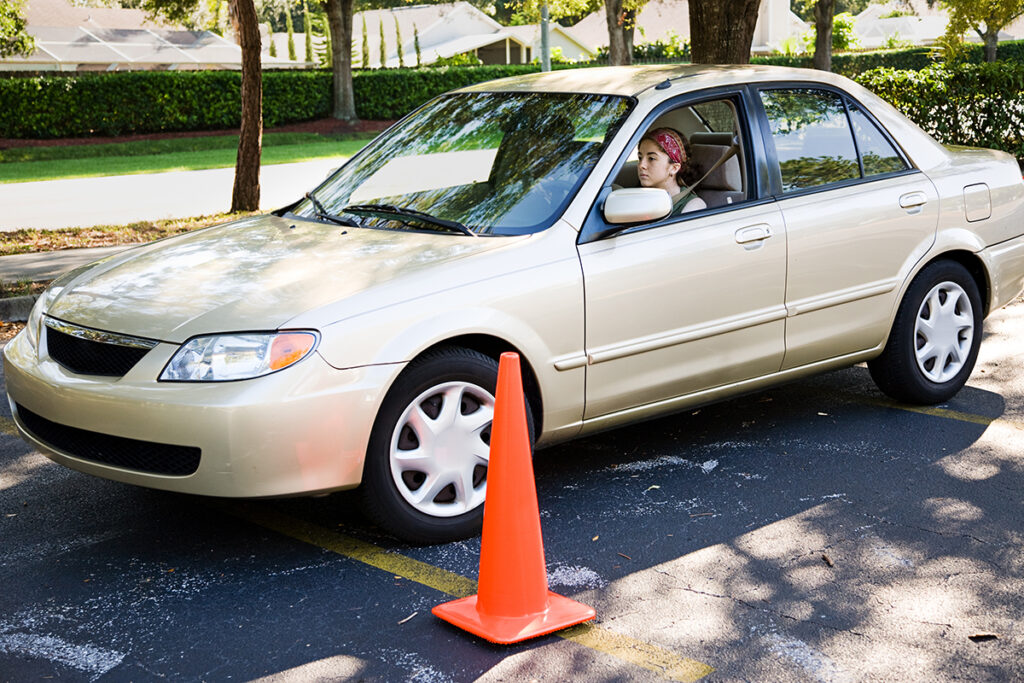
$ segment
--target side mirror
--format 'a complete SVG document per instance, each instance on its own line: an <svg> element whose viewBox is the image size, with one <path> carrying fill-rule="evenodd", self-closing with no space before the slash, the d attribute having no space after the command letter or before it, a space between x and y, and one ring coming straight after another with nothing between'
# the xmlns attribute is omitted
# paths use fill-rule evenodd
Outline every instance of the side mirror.
<svg viewBox="0 0 1024 683"><path fill-rule="evenodd" d="M603 209L603 215L606 222L612 224L625 224L647 222L662 219L672 211L672 203L670 195L665 190L658 188L623 188L611 192L606 198Z"/></svg>

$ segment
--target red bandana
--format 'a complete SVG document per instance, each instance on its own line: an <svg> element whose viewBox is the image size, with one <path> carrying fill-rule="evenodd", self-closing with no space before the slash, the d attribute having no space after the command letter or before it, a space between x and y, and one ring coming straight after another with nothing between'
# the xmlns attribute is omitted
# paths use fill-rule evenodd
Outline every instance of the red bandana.
<svg viewBox="0 0 1024 683"><path fill-rule="evenodd" d="M682 151L678 143L673 136L666 132L659 132L654 135L655 139L667 154L672 162L682 164Z"/></svg>

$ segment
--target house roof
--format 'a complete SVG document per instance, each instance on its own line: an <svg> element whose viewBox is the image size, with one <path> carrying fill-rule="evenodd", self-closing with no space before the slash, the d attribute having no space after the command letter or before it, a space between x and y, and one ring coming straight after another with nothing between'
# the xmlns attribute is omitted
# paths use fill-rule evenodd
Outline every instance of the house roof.
<svg viewBox="0 0 1024 683"><path fill-rule="evenodd" d="M425 63L435 61L437 56L448 57L489 45L507 38L519 44L519 39L497 22L467 2L408 6L358 12L353 16L353 49L357 62L361 61L363 38L363 21L366 26L366 43L368 47L369 67L380 66L381 32L383 28L386 66L398 66L398 32L402 40L401 51L406 64L416 64L414 37L418 34L421 54Z"/></svg>
<svg viewBox="0 0 1024 683"><path fill-rule="evenodd" d="M72 5L68 0L29 0L26 10L26 31L35 38L36 50L27 57L17 56L0 59L0 68L19 69L134 68L241 68L241 49L237 44L209 31L187 31L181 27L148 18L144 11L131 9L80 7ZM265 68L305 66L305 62L264 56L262 61Z"/></svg>
<svg viewBox="0 0 1024 683"><path fill-rule="evenodd" d="M949 15L947 10L937 3L929 7L927 0L891 0L885 3L869 5L866 9L855 17L855 31L865 38L864 47L874 47L895 33L901 38L920 44L930 43L945 33ZM1024 38L1024 14L999 31L999 40L1018 39ZM914 14L905 16L881 18L885 15L897 11L904 12L909 11ZM978 35L971 30L966 37L971 41L979 41Z"/></svg>
<svg viewBox="0 0 1024 683"><path fill-rule="evenodd" d="M528 24L530 25L509 26L503 28L525 45L539 45L541 40L540 34L541 30L540 24ZM594 50L588 43L577 36L572 28L564 27L554 22L549 22L549 30L553 33L557 33L578 46L581 50L593 54Z"/></svg>
<svg viewBox="0 0 1024 683"><path fill-rule="evenodd" d="M688 0L651 0L644 5L636 19L635 44L666 41L673 35L681 39L688 39L690 35ZM806 25L789 10L788 0L761 0L753 47L754 51L764 51L773 47L767 43L777 42L786 36L806 30ZM603 6L570 28L574 36L594 50L609 43L605 9Z"/></svg>
<svg viewBox="0 0 1024 683"><path fill-rule="evenodd" d="M645 4L636 20L637 28L633 35L635 44L668 39L670 32L684 39L690 36L688 2L677 0L651 0ZM607 46L609 42L606 10L603 4L598 10L590 14L570 28L576 38L594 50L601 46Z"/></svg>

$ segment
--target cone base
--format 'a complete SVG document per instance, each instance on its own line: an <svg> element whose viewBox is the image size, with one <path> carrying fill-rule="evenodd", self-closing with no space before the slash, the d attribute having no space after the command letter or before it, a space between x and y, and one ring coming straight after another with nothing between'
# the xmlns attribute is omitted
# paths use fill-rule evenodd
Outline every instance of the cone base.
<svg viewBox="0 0 1024 683"><path fill-rule="evenodd" d="M439 605L431 609L434 615L460 628L494 643L509 644L551 633L596 618L594 608L549 591L545 611L522 616L508 617L483 614L477 608L477 594Z"/></svg>

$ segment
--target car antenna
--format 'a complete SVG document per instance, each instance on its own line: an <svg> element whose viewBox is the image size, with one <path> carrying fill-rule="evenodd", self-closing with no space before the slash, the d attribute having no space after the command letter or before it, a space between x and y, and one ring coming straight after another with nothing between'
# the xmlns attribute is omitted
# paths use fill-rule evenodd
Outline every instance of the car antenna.
<svg viewBox="0 0 1024 683"><path fill-rule="evenodd" d="M656 86L655 85L655 89L659 90L663 90L671 87L671 79L667 78Z"/></svg>

